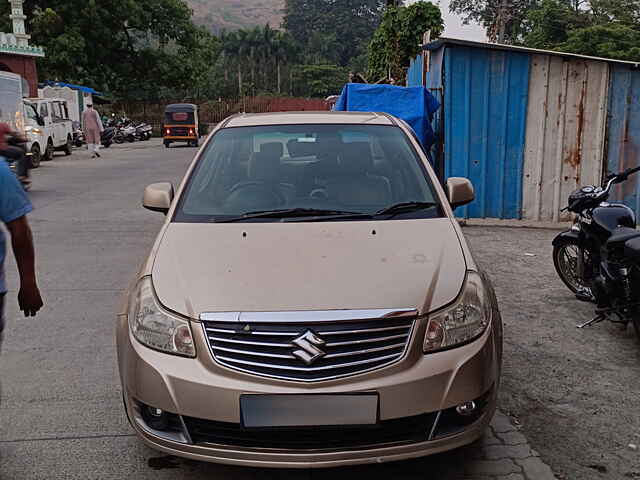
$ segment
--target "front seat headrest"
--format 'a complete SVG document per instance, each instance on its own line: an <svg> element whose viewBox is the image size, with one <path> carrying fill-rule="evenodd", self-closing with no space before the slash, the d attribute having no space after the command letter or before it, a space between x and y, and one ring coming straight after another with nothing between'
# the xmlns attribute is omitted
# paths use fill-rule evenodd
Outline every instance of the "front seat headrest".
<svg viewBox="0 0 640 480"><path fill-rule="evenodd" d="M280 171L280 157L278 157L266 152L259 152L253 154L250 160L248 168L248 175L250 180L254 181L275 182L280 180L279 169Z"/></svg>
<svg viewBox="0 0 640 480"><path fill-rule="evenodd" d="M345 143L339 156L340 160L340 166L343 172L347 175L363 175L373 170L373 160L370 143L365 142Z"/></svg>
<svg viewBox="0 0 640 480"><path fill-rule="evenodd" d="M268 154L274 157L282 158L284 153L284 148L282 143L278 142L268 142L270 143L265 143L260 146L260 152L263 153Z"/></svg>

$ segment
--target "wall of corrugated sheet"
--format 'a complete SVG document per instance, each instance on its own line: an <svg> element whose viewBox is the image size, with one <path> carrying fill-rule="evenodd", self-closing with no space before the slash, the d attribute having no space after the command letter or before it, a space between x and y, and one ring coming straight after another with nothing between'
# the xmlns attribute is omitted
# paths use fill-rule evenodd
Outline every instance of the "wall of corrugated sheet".
<svg viewBox="0 0 640 480"><path fill-rule="evenodd" d="M455 214L475 218L520 218L522 206L522 185L527 104L529 85L529 54L457 46L446 48L444 56L444 122L445 126L444 151L445 178L457 176L470 178L476 188L476 201L466 207L459 209Z"/></svg>
<svg viewBox="0 0 640 480"><path fill-rule="evenodd" d="M465 176L473 181L477 194L477 201L456 213L465 217L520 218L537 221L566 220L569 216L561 212L571 192L584 184L601 184L605 170L612 172L640 165L640 72L632 66L613 62L531 52L506 51L452 44L446 44L431 52L427 85L443 102L434 126L440 135L441 163L444 177ZM640 213L640 174L615 189L612 199L623 201ZM421 85L422 59L412 63L409 85Z"/></svg>
<svg viewBox="0 0 640 480"><path fill-rule="evenodd" d="M532 55L528 110L523 188L523 217L528 220L545 221L556 221L568 219L571 215L560 213L567 203L568 196L581 185L590 184L599 185L602 177L607 111L607 99L609 72L609 65L605 62L566 58L550 55Z"/></svg>
<svg viewBox="0 0 640 480"><path fill-rule="evenodd" d="M407 73L407 86L411 87L418 86L422 86L423 74L423 55L419 55L410 61L410 67Z"/></svg>
<svg viewBox="0 0 640 480"><path fill-rule="evenodd" d="M608 140L608 154L607 165L609 172L616 172L640 165L640 72L632 70L627 65L613 65L611 75L611 89L609 107ZM625 183L616 186L612 198L625 203L635 209L636 213L640 215L640 175L637 174Z"/></svg>

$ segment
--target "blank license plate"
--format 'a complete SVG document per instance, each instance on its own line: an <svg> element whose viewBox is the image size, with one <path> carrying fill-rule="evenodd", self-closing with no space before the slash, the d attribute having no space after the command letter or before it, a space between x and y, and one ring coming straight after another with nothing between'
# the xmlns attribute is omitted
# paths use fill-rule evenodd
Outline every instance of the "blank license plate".
<svg viewBox="0 0 640 480"><path fill-rule="evenodd" d="M341 426L376 425L378 417L378 394L344 395L324 395L242 395L240 399L241 413L243 425L248 428L288 427Z"/></svg>

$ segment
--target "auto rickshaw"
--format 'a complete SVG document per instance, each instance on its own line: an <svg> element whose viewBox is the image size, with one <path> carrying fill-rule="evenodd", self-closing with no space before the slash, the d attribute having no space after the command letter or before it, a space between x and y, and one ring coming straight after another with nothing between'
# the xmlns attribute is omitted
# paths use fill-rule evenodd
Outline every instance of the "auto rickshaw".
<svg viewBox="0 0 640 480"><path fill-rule="evenodd" d="M198 107L193 104L171 104L166 107L165 112L163 126L163 135L165 147L169 148L172 143L177 142L185 142L191 146L198 147L199 143L199 132Z"/></svg>

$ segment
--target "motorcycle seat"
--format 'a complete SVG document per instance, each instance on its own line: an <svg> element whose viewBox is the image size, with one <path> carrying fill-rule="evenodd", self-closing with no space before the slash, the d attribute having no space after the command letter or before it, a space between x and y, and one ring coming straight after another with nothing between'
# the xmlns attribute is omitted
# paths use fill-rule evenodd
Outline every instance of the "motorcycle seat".
<svg viewBox="0 0 640 480"><path fill-rule="evenodd" d="M612 235L607 242L606 247L609 249L616 249L620 248L625 247L628 241L638 238L640 238L640 231L630 228L624 227L620 227L614 231Z"/></svg>
<svg viewBox="0 0 640 480"><path fill-rule="evenodd" d="M640 260L640 236L629 240L625 243L624 250L625 257L627 257L636 260Z"/></svg>

